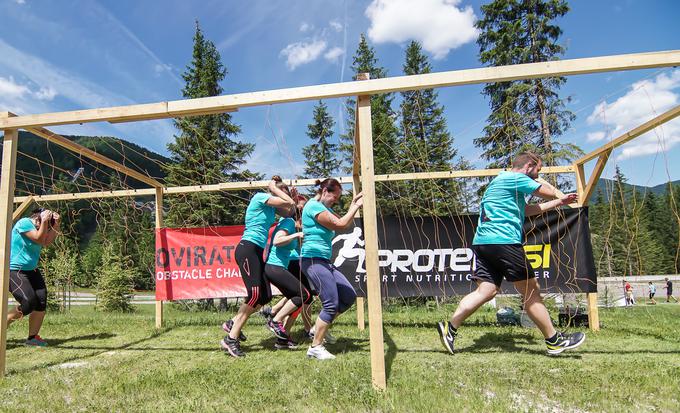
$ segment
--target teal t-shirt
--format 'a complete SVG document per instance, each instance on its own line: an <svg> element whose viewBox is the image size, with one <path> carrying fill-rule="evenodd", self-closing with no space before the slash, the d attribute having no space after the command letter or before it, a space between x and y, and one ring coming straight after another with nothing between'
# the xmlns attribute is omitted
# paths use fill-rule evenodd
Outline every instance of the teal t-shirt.
<svg viewBox="0 0 680 413"><path fill-rule="evenodd" d="M267 264L278 266L285 268L287 268L292 257L294 256L292 254L295 250L295 257L297 257L298 239L291 240L288 244L276 247L273 243L277 232L283 230L289 235L296 233L295 220L291 218L281 218L272 236L272 246L267 259Z"/></svg>
<svg viewBox="0 0 680 413"><path fill-rule="evenodd" d="M272 195L265 193L257 193L252 198L247 208L245 218L245 227L242 239L252 242L264 249L266 246L270 227L275 221L275 208L265 204Z"/></svg>
<svg viewBox="0 0 680 413"><path fill-rule="evenodd" d="M35 270L37 267L42 246L30 240L24 233L37 229L30 218L21 218L14 226L12 230L11 240L10 265L10 270L23 270L28 271Z"/></svg>
<svg viewBox="0 0 680 413"><path fill-rule="evenodd" d="M328 208L319 201L312 199L306 203L302 213L302 228L304 236L301 251L302 258L324 258L330 260L332 255L332 240L336 232L328 229L317 222L316 218L321 212L326 211L333 213L332 209Z"/></svg>
<svg viewBox="0 0 680 413"><path fill-rule="evenodd" d="M492 244L522 244L522 228L525 216L526 196L532 193L542 185L523 173L503 171L489 185L484 193L480 207L480 215L476 232L473 241L473 245Z"/></svg>

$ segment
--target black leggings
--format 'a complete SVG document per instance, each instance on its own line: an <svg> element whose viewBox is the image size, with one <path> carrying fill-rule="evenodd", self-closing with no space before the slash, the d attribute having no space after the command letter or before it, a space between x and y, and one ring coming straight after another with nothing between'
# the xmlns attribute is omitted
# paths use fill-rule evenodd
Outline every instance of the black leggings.
<svg viewBox="0 0 680 413"><path fill-rule="evenodd" d="M23 315L27 315L34 311L45 311L47 303L47 289L43 278L39 270L35 269L30 271L16 270L10 271L10 291L16 300L20 305L20 310Z"/></svg>
<svg viewBox="0 0 680 413"><path fill-rule="evenodd" d="M297 277L285 268L279 266L267 264L265 267L265 276L268 281L279 289L283 295L296 305L296 307L300 307L303 304L307 304L311 302L312 298L309 288L304 285L301 278Z"/></svg>
<svg viewBox="0 0 680 413"><path fill-rule="evenodd" d="M254 308L260 305L264 305L270 302L272 297L270 286L264 275L264 271L263 248L247 240L241 240L235 250L235 258L248 294L246 300L246 304Z"/></svg>

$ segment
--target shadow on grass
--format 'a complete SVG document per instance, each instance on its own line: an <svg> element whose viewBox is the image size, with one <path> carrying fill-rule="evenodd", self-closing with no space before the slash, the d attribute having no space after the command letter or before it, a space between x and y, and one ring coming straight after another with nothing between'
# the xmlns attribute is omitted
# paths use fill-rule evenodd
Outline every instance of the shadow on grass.
<svg viewBox="0 0 680 413"><path fill-rule="evenodd" d="M89 347L67 346L57 346L61 350L71 350L90 349L97 350L85 355L80 355L71 357L67 357L63 359L41 364L37 366L30 367L22 369L8 369L8 375L16 374L48 368L65 363L95 357L109 351L118 350L127 350L134 346L156 338L166 333L169 330L167 328L155 331L147 337L117 346L101 347ZM71 341L78 339L84 339L81 337L90 337L87 339L92 339L104 336L115 337L115 335L108 333L100 333L98 334L91 334L87 336L74 337L62 340L62 342ZM151 350L149 347L145 350Z"/></svg>
<svg viewBox="0 0 680 413"><path fill-rule="evenodd" d="M474 340L473 345L456 351L462 353L489 353L493 350L512 353L526 353L546 356L546 350L531 349L524 347L518 345L536 345L536 338L532 334L524 333L519 334L511 332L505 333L488 332ZM560 354L559 357L565 358L581 358L581 354Z"/></svg>
<svg viewBox="0 0 680 413"><path fill-rule="evenodd" d="M107 333L96 333L87 335L75 336L61 339L59 338L50 338L48 341L50 347L60 348L61 344L74 341L92 340L105 339L111 338L116 336L115 334ZM19 340L16 339L12 340L7 340L7 349L10 349L24 346L24 340Z"/></svg>

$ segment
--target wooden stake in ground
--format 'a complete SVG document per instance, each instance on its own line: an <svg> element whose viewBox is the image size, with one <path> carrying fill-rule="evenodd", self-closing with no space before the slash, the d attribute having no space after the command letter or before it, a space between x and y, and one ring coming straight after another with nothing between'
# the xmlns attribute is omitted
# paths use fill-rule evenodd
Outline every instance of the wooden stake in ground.
<svg viewBox="0 0 680 413"><path fill-rule="evenodd" d="M359 133L361 165L361 182L364 202L363 207L363 216L365 248L365 261L367 281L367 291L372 381L374 387L381 390L386 389L386 383L381 298L378 253L377 218L377 213L375 191L372 129L370 96L359 96L358 101Z"/></svg>
<svg viewBox="0 0 680 413"><path fill-rule="evenodd" d="M15 174L18 139L18 130L5 130L3 141L3 148L2 165L0 179L0 273L0 377L4 377L6 364L7 326L9 283L9 277L10 271L9 267L11 238L11 232L13 225L13 200L15 185Z"/></svg>
<svg viewBox="0 0 680 413"><path fill-rule="evenodd" d="M162 228L163 224L163 188L156 188L155 224L156 230L157 232ZM155 310L155 324L156 328L162 328L163 322L163 301L156 301Z"/></svg>

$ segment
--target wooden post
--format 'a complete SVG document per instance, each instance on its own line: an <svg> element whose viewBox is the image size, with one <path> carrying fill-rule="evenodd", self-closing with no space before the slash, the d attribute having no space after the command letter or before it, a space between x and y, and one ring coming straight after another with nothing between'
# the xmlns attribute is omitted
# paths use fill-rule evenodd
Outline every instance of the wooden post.
<svg viewBox="0 0 680 413"><path fill-rule="evenodd" d="M381 299L379 266L375 186L372 135L371 107L370 96L358 96L359 133L361 164L361 180L363 196L363 215L365 250L365 262L367 278L367 293L369 320L370 346L372 378L373 387L382 390L386 389L386 382Z"/></svg>
<svg viewBox="0 0 680 413"><path fill-rule="evenodd" d="M0 179L0 252L2 258L0 262L0 377L4 377L6 366L7 321L8 309L10 245L11 241L11 232L13 224L13 201L15 185L15 176L18 136L18 130L4 130L2 163Z"/></svg>
<svg viewBox="0 0 680 413"><path fill-rule="evenodd" d="M33 197L29 195L14 211L12 217L13 222L16 222L31 205L33 202Z"/></svg>
<svg viewBox="0 0 680 413"><path fill-rule="evenodd" d="M588 307L588 315L589 327L591 331L599 331L600 329L599 315L598 304L598 293L587 293Z"/></svg>
<svg viewBox="0 0 680 413"><path fill-rule="evenodd" d="M155 223L156 231L163 227L163 188L156 188L156 194L155 219ZM155 310L155 328L162 328L163 322L163 301L156 301Z"/></svg>
<svg viewBox="0 0 680 413"><path fill-rule="evenodd" d="M359 136L359 128L358 101L355 107L355 124L354 137L353 160L353 196L362 191L361 190L361 181L360 177L361 157L360 150L361 146ZM357 315L357 324L360 331L365 331L365 301L364 297L357 297L356 303ZM357 76L357 80L370 80L370 73L359 73ZM359 210L357 217L361 216Z"/></svg>

